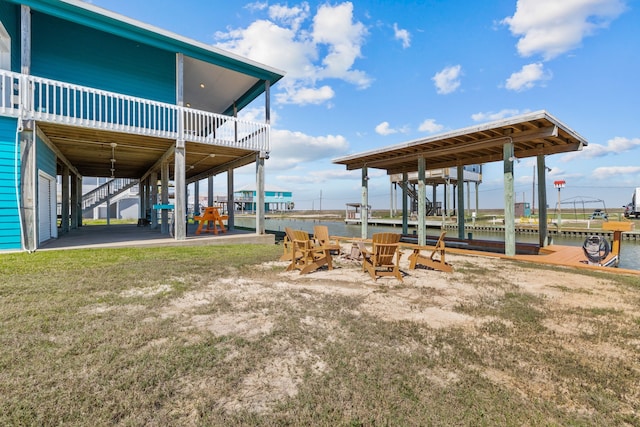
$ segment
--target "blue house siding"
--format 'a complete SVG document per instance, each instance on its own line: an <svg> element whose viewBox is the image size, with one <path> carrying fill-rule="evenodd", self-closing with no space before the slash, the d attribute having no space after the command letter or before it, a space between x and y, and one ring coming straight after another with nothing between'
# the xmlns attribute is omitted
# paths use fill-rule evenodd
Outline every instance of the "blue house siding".
<svg viewBox="0 0 640 427"><path fill-rule="evenodd" d="M292 202L292 191L278 191L266 190L264 196L264 206L265 212L282 209L287 206ZM250 202L244 202L245 209L256 211L256 206L257 192L254 190L242 190L234 193L235 198L255 200Z"/></svg>
<svg viewBox="0 0 640 427"><path fill-rule="evenodd" d="M20 17L20 10L19 6L0 1L0 20L5 29L11 37L12 44L11 49L11 71L18 72L20 71L20 47L19 43L20 37L20 27L19 23Z"/></svg>
<svg viewBox="0 0 640 427"><path fill-rule="evenodd" d="M173 104L176 99L176 64L175 53L147 46L113 35L40 13L32 12L32 59L31 74L52 79Z"/></svg>
<svg viewBox="0 0 640 427"><path fill-rule="evenodd" d="M15 183L15 142L17 122L16 119L0 117L0 250L21 249L21 239Z"/></svg>
<svg viewBox="0 0 640 427"><path fill-rule="evenodd" d="M42 171L51 176L55 177L57 173L56 164L56 156L54 152L39 138L37 138L36 152L37 154L37 169Z"/></svg>

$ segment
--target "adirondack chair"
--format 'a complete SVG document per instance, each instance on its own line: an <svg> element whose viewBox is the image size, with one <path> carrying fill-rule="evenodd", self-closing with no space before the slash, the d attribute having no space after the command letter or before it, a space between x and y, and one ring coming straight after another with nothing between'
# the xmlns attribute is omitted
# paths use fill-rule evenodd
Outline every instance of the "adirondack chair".
<svg viewBox="0 0 640 427"><path fill-rule="evenodd" d="M318 245L314 240L310 238L307 232L300 230L292 230L292 241L291 262L285 271L290 271L296 269L300 270L300 274L306 274L316 270L322 266L327 265L328 269L332 271L332 261L330 251L328 248Z"/></svg>
<svg viewBox="0 0 640 427"><path fill-rule="evenodd" d="M378 277L387 276L391 276L395 277L402 282L403 280L399 267L399 263L401 255L399 248L399 243L401 234L395 233L375 233L372 237L372 248L370 251L362 244L359 245L363 258L363 271L368 271L372 278L376 281Z"/></svg>
<svg viewBox="0 0 640 427"><path fill-rule="evenodd" d="M279 260L282 261L291 261L293 252L294 230L286 226L285 231L285 236L283 242L283 254Z"/></svg>
<svg viewBox="0 0 640 427"><path fill-rule="evenodd" d="M443 231L436 243L435 247L429 257L421 253L421 248L416 248L409 257L410 265L410 269L415 269L417 265L422 265L429 268L446 272L452 272L453 268L451 265L445 262L445 245L444 238L447 231ZM439 258L435 257L439 254Z"/></svg>
<svg viewBox="0 0 640 427"><path fill-rule="evenodd" d="M331 240L329 234L328 227L323 225L314 225L314 238L319 245L327 247L331 252L333 254L339 254L341 249L340 245L336 242Z"/></svg>

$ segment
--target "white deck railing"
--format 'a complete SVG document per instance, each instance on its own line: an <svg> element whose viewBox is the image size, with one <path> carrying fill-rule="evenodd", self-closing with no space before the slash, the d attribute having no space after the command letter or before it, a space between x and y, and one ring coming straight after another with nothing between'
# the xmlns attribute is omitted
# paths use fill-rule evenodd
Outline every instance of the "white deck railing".
<svg viewBox="0 0 640 427"><path fill-rule="evenodd" d="M242 120L232 117L115 93L38 77L0 70L0 115L59 124L180 140L233 147L256 151L269 151L269 124Z"/></svg>

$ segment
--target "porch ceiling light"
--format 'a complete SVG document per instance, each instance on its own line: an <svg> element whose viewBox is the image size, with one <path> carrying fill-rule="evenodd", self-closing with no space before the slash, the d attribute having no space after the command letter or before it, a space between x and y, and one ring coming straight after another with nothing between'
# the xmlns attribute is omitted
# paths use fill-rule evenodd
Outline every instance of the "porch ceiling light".
<svg viewBox="0 0 640 427"><path fill-rule="evenodd" d="M204 83L200 83L200 88L204 88L203 89L205 88L205 84Z"/></svg>
<svg viewBox="0 0 640 427"><path fill-rule="evenodd" d="M216 157L216 155L215 153L211 153L197 161L191 165L190 164L189 169L194 169L195 167L195 165L197 165L207 159Z"/></svg>

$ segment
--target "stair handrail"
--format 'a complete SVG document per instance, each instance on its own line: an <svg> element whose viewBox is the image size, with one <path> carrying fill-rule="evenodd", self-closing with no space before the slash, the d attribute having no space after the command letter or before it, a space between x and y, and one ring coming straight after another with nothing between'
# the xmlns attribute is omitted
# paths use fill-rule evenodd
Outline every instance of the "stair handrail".
<svg viewBox="0 0 640 427"><path fill-rule="evenodd" d="M415 200L417 205L418 194L414 187L405 182L399 181L398 185L407 192L411 199ZM426 205L427 208L426 213L428 215L432 213L435 207L428 197L425 197Z"/></svg>
<svg viewBox="0 0 640 427"><path fill-rule="evenodd" d="M107 198L115 195L124 189L129 188L137 184L139 180L128 178L114 178L99 186L83 195L82 200L82 210L86 209L90 207L98 205L104 202Z"/></svg>

